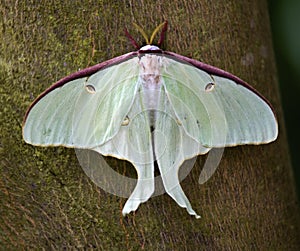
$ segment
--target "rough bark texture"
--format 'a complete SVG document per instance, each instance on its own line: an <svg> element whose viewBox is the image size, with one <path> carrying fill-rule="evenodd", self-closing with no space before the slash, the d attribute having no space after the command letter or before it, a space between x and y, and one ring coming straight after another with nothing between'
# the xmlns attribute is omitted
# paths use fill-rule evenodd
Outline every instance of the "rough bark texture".
<svg viewBox="0 0 300 251"><path fill-rule="evenodd" d="M279 96L266 1L257 0L251 1L232 0L228 1L191 0L177 1L98 1L60 1L50 0L44 1L2 0L0 7L0 94L0 127L1 132L0 151L1 158L0 167L0 247L12 249L83 249L94 248L106 250L135 250L139 249L156 250L190 250L195 248L199 250L300 250L298 211ZM129 28L133 36L142 42L142 36L133 29L132 21L139 23L150 33L162 20L168 20L170 25L164 48L206 62L233 73L251 84L271 101L279 118L280 134L276 142L268 145L235 147L226 149L221 163L213 177L203 185L198 185L198 177L205 157L198 157L197 163L182 185L194 208L203 217L199 221L190 216L166 195L155 197L140 206L136 213L123 218L121 212L125 199L107 193L95 186L83 172L76 159L74 150L62 148L41 148L28 145L23 142L21 134L22 119L27 107L38 94L58 79L79 69L133 50L123 32L124 25ZM132 166L123 161L108 159L119 172L135 173Z"/></svg>

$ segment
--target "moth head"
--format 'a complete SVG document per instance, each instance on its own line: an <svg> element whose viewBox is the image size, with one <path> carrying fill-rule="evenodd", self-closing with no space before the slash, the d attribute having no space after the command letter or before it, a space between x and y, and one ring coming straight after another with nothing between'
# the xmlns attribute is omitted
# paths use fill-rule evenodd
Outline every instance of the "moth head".
<svg viewBox="0 0 300 251"><path fill-rule="evenodd" d="M141 51L148 51L151 50L149 51L153 50L154 51L159 50L161 49L157 46L148 44L144 46L139 49Z"/></svg>

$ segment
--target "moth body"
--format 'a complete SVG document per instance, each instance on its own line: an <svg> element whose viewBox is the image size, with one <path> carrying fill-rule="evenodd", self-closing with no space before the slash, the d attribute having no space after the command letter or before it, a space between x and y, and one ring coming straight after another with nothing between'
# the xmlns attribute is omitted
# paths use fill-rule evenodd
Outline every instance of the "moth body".
<svg viewBox="0 0 300 251"><path fill-rule="evenodd" d="M161 72L162 66L162 57L152 54L144 54L139 61L139 70L140 92L143 98L144 104L143 109L148 112L149 119L149 123L152 128L154 128L157 111L158 109L160 94L162 86Z"/></svg>

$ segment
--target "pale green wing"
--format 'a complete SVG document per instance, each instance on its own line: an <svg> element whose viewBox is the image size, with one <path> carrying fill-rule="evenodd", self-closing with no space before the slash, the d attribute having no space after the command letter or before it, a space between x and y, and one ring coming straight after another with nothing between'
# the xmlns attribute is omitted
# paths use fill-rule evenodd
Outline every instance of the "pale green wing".
<svg viewBox="0 0 300 251"><path fill-rule="evenodd" d="M84 148L91 148L102 144L112 138L118 131L132 104L138 88L137 84L138 74L138 58L135 57L121 63L110 66L99 71L88 77L81 78L68 82L62 86L51 91L41 98L30 110L26 118L23 128L23 136L26 142L35 145L61 145L69 147Z"/></svg>
<svg viewBox="0 0 300 251"><path fill-rule="evenodd" d="M238 84L231 80L226 78L211 75L195 67L169 58L165 58L166 66L163 70L162 76L168 97L172 106L186 133L203 145L209 147L219 147L232 146L242 144L258 144L271 142L276 139L278 133L277 122L273 112L269 105L259 96L254 92L242 85Z"/></svg>
<svg viewBox="0 0 300 251"><path fill-rule="evenodd" d="M151 135L149 121L148 112L145 108L144 101L139 91L136 95L134 102L129 112L126 117L126 122L121 127L118 133L110 140L104 144L93 149L103 155L107 155L130 161L134 166L137 171L138 179L136 186L123 208L122 213L125 215L136 210L141 203L146 201L150 198L154 191L154 168L153 151Z"/></svg>
<svg viewBox="0 0 300 251"><path fill-rule="evenodd" d="M159 108L156 115L155 129L153 133L155 155L166 192L176 201L179 206L186 208L189 214L193 215L197 218L200 218L193 209L188 199L181 188L178 173L180 167L185 160L193 157L199 154L206 154L210 149L202 146L196 141L186 134L182 126L179 122L165 93L164 88L162 88L161 91Z"/></svg>

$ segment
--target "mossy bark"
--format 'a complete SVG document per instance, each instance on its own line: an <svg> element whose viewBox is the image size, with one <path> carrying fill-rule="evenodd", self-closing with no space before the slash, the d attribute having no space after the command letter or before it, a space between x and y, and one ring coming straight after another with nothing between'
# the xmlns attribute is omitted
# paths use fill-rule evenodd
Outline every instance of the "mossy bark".
<svg viewBox="0 0 300 251"><path fill-rule="evenodd" d="M279 95L266 1L257 0L251 1L232 0L228 1L191 0L177 1L90 1L59 1L55 0L29 1L22 0L16 1L2 0L0 7L0 82L1 104L0 115L1 136L0 147L1 162L0 191L0 246L12 249L87 249L91 248L107 250L136 250L140 249L155 250L204 250L300 250L298 210L297 206ZM276 142L268 145L227 148L217 172L207 183L199 186L198 177L205 157L200 155L193 170L182 183L183 188L197 212L201 214L202 219L198 220L188 214L166 195L155 197L140 206L137 212L125 218L120 214L126 199L106 193L91 182L78 164L74 150L62 148L41 148L28 145L23 142L21 132L22 119L27 107L38 94L58 79L79 69L133 50L123 32L126 25L141 44L143 39L132 27L131 21L139 22L149 33L163 20L169 20L169 29L164 46L168 50L206 62L233 73L251 84L272 102L279 121L280 134ZM109 160L119 171L134 172L132 167L124 161Z"/></svg>

